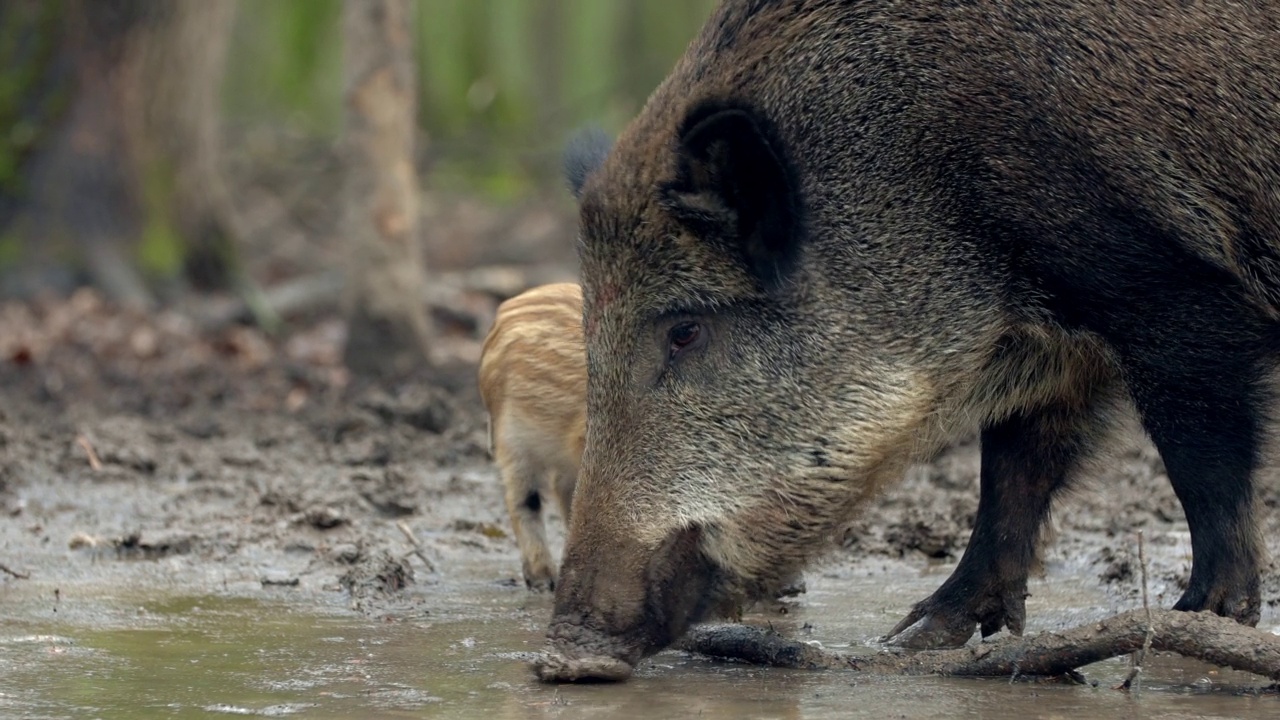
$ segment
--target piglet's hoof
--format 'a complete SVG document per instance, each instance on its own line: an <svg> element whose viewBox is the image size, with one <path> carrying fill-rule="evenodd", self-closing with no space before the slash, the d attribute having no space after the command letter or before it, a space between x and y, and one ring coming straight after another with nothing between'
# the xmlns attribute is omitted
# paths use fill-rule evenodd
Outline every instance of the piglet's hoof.
<svg viewBox="0 0 1280 720"><path fill-rule="evenodd" d="M556 581L554 576L548 577L541 577L525 578L526 586L530 591L539 593L554 592Z"/></svg>
<svg viewBox="0 0 1280 720"><path fill-rule="evenodd" d="M548 592L553 592L556 586L557 578L557 572L545 566L538 566L526 565L523 569L523 575L527 589L537 593Z"/></svg>

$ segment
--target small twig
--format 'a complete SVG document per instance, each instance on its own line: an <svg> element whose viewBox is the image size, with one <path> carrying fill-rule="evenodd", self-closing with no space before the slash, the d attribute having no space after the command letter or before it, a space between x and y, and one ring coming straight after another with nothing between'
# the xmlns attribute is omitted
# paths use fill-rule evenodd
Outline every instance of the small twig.
<svg viewBox="0 0 1280 720"><path fill-rule="evenodd" d="M96 472L101 471L103 466L96 453L86 436L82 435L78 435L75 442L82 448L86 455L91 469Z"/></svg>
<svg viewBox="0 0 1280 720"><path fill-rule="evenodd" d="M397 527L408 540L413 548L413 554L423 561L428 572L435 572L435 568L433 563L427 555L423 547L412 531L402 519L396 522Z"/></svg>
<svg viewBox="0 0 1280 720"><path fill-rule="evenodd" d="M1142 671L1146 656L1150 649L1154 634L1154 628L1149 600L1147 560L1145 554L1144 531L1138 530L1138 550L1143 606L1146 616L1146 630L1142 648L1131 656L1131 668L1124 681L1115 688L1138 693L1140 689L1140 683L1139 676Z"/></svg>
<svg viewBox="0 0 1280 720"><path fill-rule="evenodd" d="M17 571L12 569L3 563L0 563L0 571L17 579L29 579L31 574Z"/></svg>

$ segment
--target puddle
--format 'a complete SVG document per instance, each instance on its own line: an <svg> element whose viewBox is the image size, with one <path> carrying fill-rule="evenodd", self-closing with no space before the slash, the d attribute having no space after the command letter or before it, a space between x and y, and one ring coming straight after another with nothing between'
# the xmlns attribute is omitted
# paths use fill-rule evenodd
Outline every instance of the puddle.
<svg viewBox="0 0 1280 720"><path fill-rule="evenodd" d="M30 718L217 718L221 717L422 718L832 718L836 717L985 718L1063 717L1274 718L1280 699L1238 694L1262 684L1255 678L1164 655L1151 664L1138 698L1110 690L1127 669L1123 660L1110 661L1085 668L1097 687L971 679L891 678L754 668L664 652L642 666L632 680L619 685L547 686L534 682L524 658L539 647L550 600L488 581L421 589L414 606L379 619L353 615L336 600L332 607L261 597L215 596L95 597L86 605L65 602L58 613L32 611L49 597L31 585L7 594L0 615L0 716ZM747 618L836 647L868 643L867 631L889 627L893 610L938 581L933 572L914 579L892 571L878 582L858 582L849 571L809 577L810 592L783 614ZM1041 607L1028 607L1038 626L1081 621L1111 611L1099 601L1097 609L1054 614ZM1063 595L1080 599L1074 582L1041 584L1031 605L1067 607Z"/></svg>
<svg viewBox="0 0 1280 720"><path fill-rule="evenodd" d="M90 417L82 429L42 406L27 409L31 423L0 419L7 490L0 493L0 559L30 576L22 580L0 577L0 718L198 718L259 717L342 718L772 718L1277 717L1280 698L1240 695L1265 684L1258 679L1163 655L1150 662L1138 698L1110 690L1127 670L1122 659L1085 668L1098 687L988 680L893 678L755 668L665 653L644 664L626 684L558 687L536 684L525 658L541 648L551 598L527 593L493 465L461 462L483 456L484 424L474 402L456 434L436 436L341 409L289 417L197 408L186 417L196 430L173 431L171 418ZM869 508L849 537L853 545L805 576L809 591L781 613L751 614L746 620L835 648L864 647L946 579L966 542L978 495L978 449L971 443L912 473ZM1134 553L1137 529L1145 532L1152 603L1172 606L1190 567L1190 535L1154 452L1135 445L1056 515L1060 538L1047 549L1046 577L1031 580L1028 631L1077 625L1141 605ZM93 471L73 438L87 432L103 457L118 460ZM1278 521L1271 512L1264 527L1272 557L1280 557ZM1267 604L1260 627L1280 632L1280 607ZM1267 501L1280 497L1280 473L1259 487ZM550 523L552 553L560 555L563 523ZM1264 576L1264 598L1280 597L1275 573ZM947 559L920 570L923 556Z"/></svg>

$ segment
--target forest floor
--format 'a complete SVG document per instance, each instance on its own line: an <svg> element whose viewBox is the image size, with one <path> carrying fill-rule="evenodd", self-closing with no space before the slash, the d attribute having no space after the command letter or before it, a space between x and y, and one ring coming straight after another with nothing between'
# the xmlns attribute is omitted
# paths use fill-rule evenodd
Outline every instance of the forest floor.
<svg viewBox="0 0 1280 720"><path fill-rule="evenodd" d="M32 624L45 622L60 608L126 587L137 593L271 597L296 606L320 606L392 620L445 608L460 577L492 587L494 593L524 597L519 560L487 450L485 414L473 378L480 344L503 293L460 286L433 306L442 370L384 388L361 386L341 366L342 321L329 311L292 317L277 337L245 325L206 326L181 309L148 314L113 307L92 292L0 306L0 565L0 600L36 583L48 603L26 603ZM1101 613L1141 606L1135 536L1144 531L1153 603L1167 608L1185 585L1191 562L1187 524L1153 448L1136 431L1055 513L1056 538L1046 551L1045 574L1082 578L1081 607L1046 609L1037 596L1044 579L1031 582L1030 625L1069 623L1075 611ZM851 525L839 546L807 576L827 588L888 583L932 574L925 587L939 583L964 550L978 501L978 454L971 440L912 470ZM514 225L491 225L473 241L436 243L432 270L455 272L483 265L557 264L573 278L571 231L561 214L538 210ZM1280 474L1267 472L1259 493L1270 551L1280 557ZM1264 587L1264 625L1280 625L1280 570L1272 563ZM882 607L879 624L862 629L863 638L885 632L910 606ZM532 227L530 243L505 242L514 227ZM544 623L545 600L523 623ZM802 609L809 600L803 595L786 603Z"/></svg>

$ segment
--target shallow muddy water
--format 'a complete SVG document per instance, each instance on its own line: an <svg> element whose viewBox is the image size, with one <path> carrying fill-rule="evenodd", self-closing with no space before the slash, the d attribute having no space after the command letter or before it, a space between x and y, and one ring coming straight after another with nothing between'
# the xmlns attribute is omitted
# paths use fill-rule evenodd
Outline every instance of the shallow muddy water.
<svg viewBox="0 0 1280 720"><path fill-rule="evenodd" d="M356 403L285 417L229 408L158 417L26 407L0 388L0 561L27 578L0 575L0 718L216 718L230 716L325 718L963 718L1103 718L1280 717L1280 697L1250 695L1266 681L1161 654L1149 663L1139 696L1110 690L1127 670L1121 659L1083 669L1096 686L932 678L895 678L757 668L668 652L645 663L622 685L556 686L537 684L526 661L541 645L551 598L525 591L498 480L485 452L485 425L473 399L459 405L449 432L434 435L395 418L421 415L376 396L369 401L382 415ZM785 606L749 614L745 620L832 647L875 649L874 640L943 581L964 549L978 499L978 448L968 443L915 470L869 507L833 555L806 575L808 592ZM1145 532L1152 602L1166 608L1176 600L1191 566L1188 528L1155 454L1139 445L1121 453L1054 515L1059 536L1046 550L1045 576L1031 580L1028 631L1071 626L1140 606L1135 533ZM1264 573L1263 628L1280 632L1280 566ZM1263 517L1272 558L1280 556L1280 520L1273 509ZM1280 473L1259 487L1267 508L1280 507ZM555 553L561 548L562 525L554 519L548 529ZM88 463L85 447L95 448L101 467ZM432 406L427 392L410 409Z"/></svg>
<svg viewBox="0 0 1280 720"><path fill-rule="evenodd" d="M1280 698L1246 694L1264 683L1257 678L1163 655L1150 662L1140 694L1134 698L1110 689L1125 673L1124 661L1101 662L1084 670L1097 687L997 680L878 677L746 667L669 651L642 665L630 682L615 685L549 686L535 682L525 660L539 646L550 599L492 581L505 571L505 558L473 566L471 580L420 588L407 605L375 618L348 611L340 594L292 602L288 589L267 589L254 595L167 596L162 590L106 591L70 598L41 583L8 584L0 604L0 716L19 718L214 718L229 715L335 718L481 717L486 718L832 718L836 717L983 718L1201 717L1274 718L1280 710ZM783 613L753 613L746 619L835 647L866 644L895 619L894 613L940 581L947 565L921 575L899 565L864 566L810 574L809 591ZM1102 596L1090 597L1091 583L1059 574L1057 580L1035 584L1028 609L1035 629L1084 621L1111 612ZM1263 623L1280 631L1273 611ZM1076 607L1072 612L1052 612L1050 607Z"/></svg>

